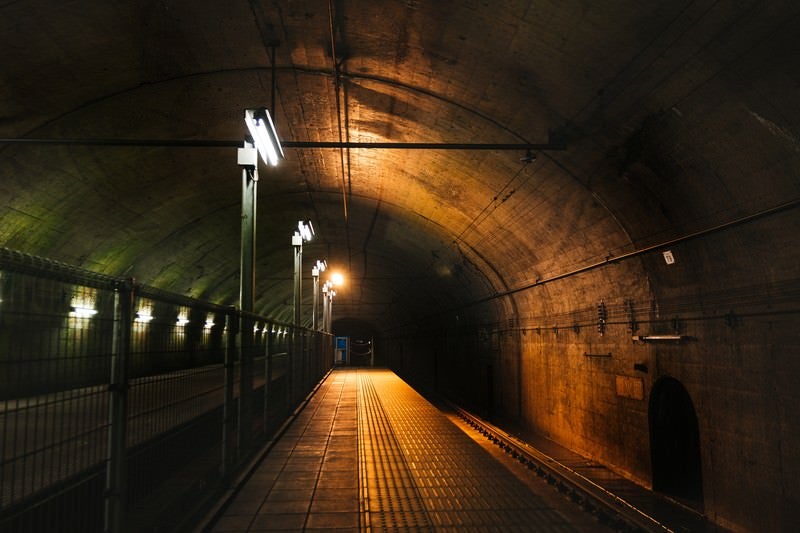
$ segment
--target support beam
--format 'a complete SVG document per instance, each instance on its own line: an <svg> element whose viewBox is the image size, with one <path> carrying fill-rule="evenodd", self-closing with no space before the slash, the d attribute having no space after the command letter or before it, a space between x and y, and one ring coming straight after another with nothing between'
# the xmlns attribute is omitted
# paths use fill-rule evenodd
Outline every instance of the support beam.
<svg viewBox="0 0 800 533"><path fill-rule="evenodd" d="M432 143L410 142L369 142L281 141L282 148L307 149L379 149L430 150L495 151L543 151L566 150L565 142L552 141L545 143ZM241 141L229 140L179 139L118 139L104 138L82 139L26 138L0 138L0 144L41 145L102 146L111 147L168 147L191 148L232 148L241 146Z"/></svg>

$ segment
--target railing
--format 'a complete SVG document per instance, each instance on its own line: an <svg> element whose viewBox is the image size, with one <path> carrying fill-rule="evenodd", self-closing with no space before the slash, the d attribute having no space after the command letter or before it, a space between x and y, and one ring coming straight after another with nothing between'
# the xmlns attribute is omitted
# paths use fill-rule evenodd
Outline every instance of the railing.
<svg viewBox="0 0 800 533"><path fill-rule="evenodd" d="M0 248L0 513L0 532L54 531L109 532L186 529L202 505L249 459L334 363L331 336L216 305Z"/></svg>

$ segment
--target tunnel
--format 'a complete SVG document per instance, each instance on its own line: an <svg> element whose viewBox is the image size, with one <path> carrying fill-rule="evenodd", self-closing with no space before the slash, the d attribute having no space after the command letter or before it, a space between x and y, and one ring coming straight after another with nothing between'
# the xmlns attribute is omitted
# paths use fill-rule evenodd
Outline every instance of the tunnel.
<svg viewBox="0 0 800 533"><path fill-rule="evenodd" d="M792 1L732 2L689 0L666 2L343 0L130 1L112 2L30 0L0 4L0 243L7 258L21 253L29 264L63 265L92 280L121 279L207 305L197 312L212 333L195 330L194 351L181 362L163 362L162 373L208 360L199 340L208 334L220 351L230 306L282 324L317 326L311 265L326 260L320 284L334 271L344 275L330 306L331 333L356 341L373 352L371 364L389 368L420 390L435 392L493 421L533 432L603 465L633 483L680 500L714 524L737 532L794 530L800 498L800 307L800 57L795 49L800 7ZM240 163L237 154L249 140L244 114L252 109L268 110L284 153L277 165ZM0 318L11 294L33 306L23 319L3 318L7 332L38 321L37 308L65 298L49 281L18 287L1 271ZM301 300L295 304L293 250L298 221L312 221L315 236L302 244ZM1 345L7 369L13 347L44 342L40 337ZM253 212L246 211L242 188L257 183ZM242 219L254 227L247 258ZM114 306L111 292L98 296L97 308ZM252 279L250 300L241 298L244 278ZM173 298L168 310L180 318L180 302ZM91 334L111 336L110 325Z"/></svg>

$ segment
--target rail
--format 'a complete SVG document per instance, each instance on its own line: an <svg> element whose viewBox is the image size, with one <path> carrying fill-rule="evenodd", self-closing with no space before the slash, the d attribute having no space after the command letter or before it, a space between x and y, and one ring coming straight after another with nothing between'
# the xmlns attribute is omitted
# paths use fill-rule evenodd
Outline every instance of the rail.
<svg viewBox="0 0 800 533"><path fill-rule="evenodd" d="M479 417L448 401L450 407L467 423L515 459L530 469L574 502L595 516L601 522L621 532L672 533L672 529L624 499L594 482L573 469Z"/></svg>

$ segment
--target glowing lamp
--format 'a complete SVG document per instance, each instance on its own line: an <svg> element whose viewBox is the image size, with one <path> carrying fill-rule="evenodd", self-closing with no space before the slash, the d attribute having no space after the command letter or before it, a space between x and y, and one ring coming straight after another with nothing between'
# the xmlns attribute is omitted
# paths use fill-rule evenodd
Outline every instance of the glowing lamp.
<svg viewBox="0 0 800 533"><path fill-rule="evenodd" d="M277 165L279 159L283 159L284 155L273 122L269 113L265 108L257 109L245 109L245 121L256 148L265 164L273 166Z"/></svg>

